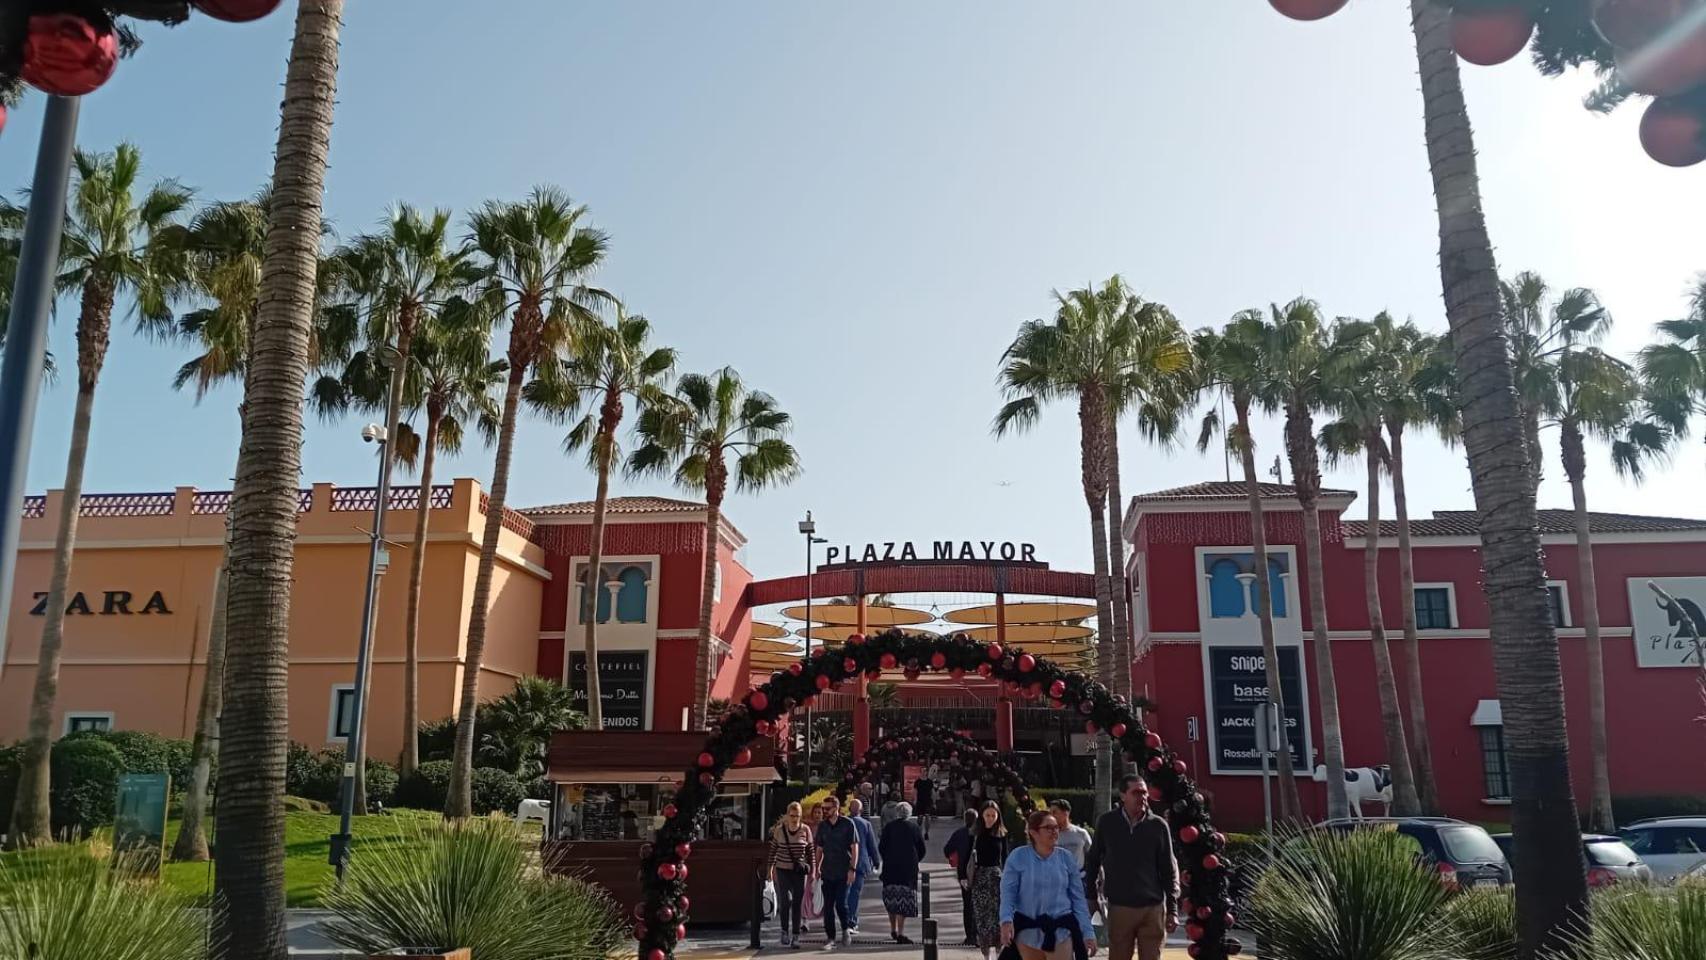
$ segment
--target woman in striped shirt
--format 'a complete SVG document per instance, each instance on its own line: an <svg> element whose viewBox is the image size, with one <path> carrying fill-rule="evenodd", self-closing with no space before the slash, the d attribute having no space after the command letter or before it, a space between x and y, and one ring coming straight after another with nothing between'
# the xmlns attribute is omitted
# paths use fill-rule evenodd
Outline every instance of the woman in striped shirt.
<svg viewBox="0 0 1706 960"><path fill-rule="evenodd" d="M780 946L797 946L797 936L801 926L801 908L804 891L811 869L812 829L804 823L801 805L795 802L789 804L784 815L772 831L770 855L770 877L777 890L779 920L781 927Z"/></svg>

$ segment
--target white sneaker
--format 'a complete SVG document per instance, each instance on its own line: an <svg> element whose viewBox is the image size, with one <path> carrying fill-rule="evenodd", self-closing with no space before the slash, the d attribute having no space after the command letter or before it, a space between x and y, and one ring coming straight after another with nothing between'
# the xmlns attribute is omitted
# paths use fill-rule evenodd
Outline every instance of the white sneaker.
<svg viewBox="0 0 1706 960"><path fill-rule="evenodd" d="M846 927L844 932L848 937L857 936L861 933L858 925Z"/></svg>
<svg viewBox="0 0 1706 960"><path fill-rule="evenodd" d="M840 939L841 946L851 946L853 931L849 929L844 929L841 934Z"/></svg>

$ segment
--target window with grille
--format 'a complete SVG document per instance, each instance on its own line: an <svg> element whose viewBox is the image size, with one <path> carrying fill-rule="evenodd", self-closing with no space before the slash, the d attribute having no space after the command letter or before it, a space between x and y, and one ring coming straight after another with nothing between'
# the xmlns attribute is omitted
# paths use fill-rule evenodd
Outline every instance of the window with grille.
<svg viewBox="0 0 1706 960"><path fill-rule="evenodd" d="M1484 774L1484 798L1489 799L1508 799L1510 795L1508 766L1502 726L1484 726L1479 728Z"/></svg>
<svg viewBox="0 0 1706 960"><path fill-rule="evenodd" d="M1450 591L1447 587L1417 587L1414 593L1417 628L1424 630L1441 630L1453 628Z"/></svg>

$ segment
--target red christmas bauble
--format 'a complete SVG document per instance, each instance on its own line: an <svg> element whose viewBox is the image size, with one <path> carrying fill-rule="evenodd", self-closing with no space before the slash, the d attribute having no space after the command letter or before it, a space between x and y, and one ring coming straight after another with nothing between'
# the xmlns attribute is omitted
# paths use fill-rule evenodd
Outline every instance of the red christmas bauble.
<svg viewBox="0 0 1706 960"><path fill-rule="evenodd" d="M1184 897L1179 901L1180 909L1183 913L1188 915L1193 913L1192 902L1188 897Z"/></svg>
<svg viewBox="0 0 1706 960"><path fill-rule="evenodd" d="M667 960L667 956L663 950L658 948L654 948L647 952L647 960Z"/></svg>
<svg viewBox="0 0 1706 960"><path fill-rule="evenodd" d="M1149 786L1148 791L1151 802L1160 802L1163 797L1161 789L1156 786Z"/></svg>
<svg viewBox="0 0 1706 960"><path fill-rule="evenodd" d="M1051 698L1049 702L1050 707L1057 710L1064 707L1064 702L1059 699L1055 699Z"/></svg>
<svg viewBox="0 0 1706 960"><path fill-rule="evenodd" d="M891 653L886 652L880 655L879 660L882 669L893 669L897 662L895 656Z"/></svg>
<svg viewBox="0 0 1706 960"><path fill-rule="evenodd" d="M73 14L38 14L30 17L23 52L21 78L44 92L62 96L81 96L91 93L107 81L115 70L118 58L117 36L111 28L102 29L84 18Z"/></svg>
<svg viewBox="0 0 1706 960"><path fill-rule="evenodd" d="M1488 66L1504 63L1517 55L1528 45L1535 28L1534 20L1525 8L1514 4L1505 8L1481 11L1471 10L1457 10L1451 14L1451 42L1459 57L1472 64Z"/></svg>
<svg viewBox="0 0 1706 960"><path fill-rule="evenodd" d="M1599 31L1615 48L1632 50L1644 46L1661 35L1684 15L1693 4L1693 0L1592 0L1592 18Z"/></svg>
<svg viewBox="0 0 1706 960"><path fill-rule="evenodd" d="M1688 30L1679 36L1667 35L1642 47L1630 50L1618 49L1615 54L1619 78L1635 92L1658 97L1676 96L1706 83L1706 22L1690 18Z"/></svg>
<svg viewBox="0 0 1706 960"><path fill-rule="evenodd" d="M703 786L710 787L714 787L716 783L716 776L708 770L699 774L699 781Z"/></svg>
<svg viewBox="0 0 1706 960"><path fill-rule="evenodd" d="M636 940L643 941L646 939L648 928L646 924L637 922L634 926L634 935Z"/></svg>
<svg viewBox="0 0 1706 960"><path fill-rule="evenodd" d="M682 880L686 880L689 874L689 869L686 863L678 865L677 872L677 877Z"/></svg>
<svg viewBox="0 0 1706 960"><path fill-rule="evenodd" d="M1347 4L1348 0L1269 0L1270 4L1275 10L1292 19L1303 21L1312 21L1322 19L1337 12Z"/></svg>
<svg viewBox="0 0 1706 960"><path fill-rule="evenodd" d="M671 862L664 862L657 867L657 875L662 879L667 881L676 879L679 873L677 865Z"/></svg>
<svg viewBox="0 0 1706 960"><path fill-rule="evenodd" d="M1215 832L1211 834L1211 840L1217 847L1224 848L1226 841L1226 837L1221 832Z"/></svg>
<svg viewBox="0 0 1706 960"><path fill-rule="evenodd" d="M963 668L955 667L949 670L950 679L957 680L963 679L965 672Z"/></svg>
<svg viewBox="0 0 1706 960"><path fill-rule="evenodd" d="M642 920L646 915L646 905L643 903L637 903L633 910L633 914L636 920Z"/></svg>
<svg viewBox="0 0 1706 960"><path fill-rule="evenodd" d="M1017 661L1018 669L1022 672L1030 672L1035 669L1036 663L1036 658L1032 655L1027 653L1020 655Z"/></svg>
<svg viewBox="0 0 1706 960"><path fill-rule="evenodd" d="M828 689L832 682L828 675L820 674L814 678L814 685L820 691Z"/></svg>
<svg viewBox="0 0 1706 960"><path fill-rule="evenodd" d="M754 711L765 711L770 703L767 694L761 690L753 692L748 698L749 707Z"/></svg>
<svg viewBox="0 0 1706 960"><path fill-rule="evenodd" d="M673 920L675 916L675 912L673 908L669 906L663 906L658 911L657 915L659 920L664 922L668 922Z"/></svg>
<svg viewBox="0 0 1706 960"><path fill-rule="evenodd" d="M661 812L666 820L674 819L678 811L676 806L672 803L666 803L662 809Z"/></svg>
<svg viewBox="0 0 1706 960"><path fill-rule="evenodd" d="M811 656L814 658L820 658L825 655L826 649L822 647L812 649Z"/></svg>
<svg viewBox="0 0 1706 960"><path fill-rule="evenodd" d="M1063 680L1057 679L1050 683L1049 691L1052 698L1059 699L1063 697L1066 691L1066 685Z"/></svg>
<svg viewBox="0 0 1706 960"><path fill-rule="evenodd" d="M1673 99L1656 99L1649 105L1640 122L1639 137L1642 147L1653 160L1671 167L1688 167L1706 160L1706 123L1698 113L1683 102Z"/></svg>
<svg viewBox="0 0 1706 960"><path fill-rule="evenodd" d="M999 661L1004 655L1003 647L999 644L989 644L986 649L987 658L991 661Z"/></svg>
<svg viewBox="0 0 1706 960"><path fill-rule="evenodd" d="M946 664L946 657L944 653L940 652L932 653L930 660L932 668L937 669L942 669Z"/></svg>
<svg viewBox="0 0 1706 960"><path fill-rule="evenodd" d="M1041 694L1041 689L1040 684L1033 683L1026 686L1023 691L1024 700L1036 700Z"/></svg>
<svg viewBox="0 0 1706 960"><path fill-rule="evenodd" d="M1163 762L1161 758L1157 757L1152 757L1147 763L1147 768L1151 771L1158 771L1161 769Z"/></svg>
<svg viewBox="0 0 1706 960"><path fill-rule="evenodd" d="M860 645L865 642L866 638L863 634L855 633L848 637L847 643L850 645Z"/></svg>
<svg viewBox="0 0 1706 960"><path fill-rule="evenodd" d="M1085 732L1088 734L1093 736L1098 733L1100 729L1097 723L1093 720L1087 720L1084 725Z"/></svg>
<svg viewBox="0 0 1706 960"><path fill-rule="evenodd" d="M691 856L692 850L691 842L684 841L679 843L675 847L675 852L678 857L684 860Z"/></svg>
<svg viewBox="0 0 1706 960"><path fill-rule="evenodd" d="M697 765L702 768L709 768L714 765L715 759L711 753L707 752L702 752L697 759Z"/></svg>
<svg viewBox="0 0 1706 960"><path fill-rule="evenodd" d="M1180 829L1179 834L1181 841L1187 844L1194 843L1200 835L1200 831L1195 825L1188 825Z"/></svg>
<svg viewBox="0 0 1706 960"><path fill-rule="evenodd" d="M1151 749L1159 749L1163 742L1161 737L1156 733L1152 732L1148 732L1145 737L1145 743Z"/></svg>
<svg viewBox="0 0 1706 960"><path fill-rule="evenodd" d="M850 656L844 658L843 663L844 671L848 673L854 673L858 672L858 664L856 660Z"/></svg>
<svg viewBox="0 0 1706 960"><path fill-rule="evenodd" d="M1122 722L1117 722L1111 726L1110 731L1111 735L1116 738L1123 738L1128 730L1127 725Z"/></svg>
<svg viewBox="0 0 1706 960"><path fill-rule="evenodd" d="M736 752L734 760L735 765L744 767L750 763L752 759L751 749L743 747Z"/></svg>
<svg viewBox="0 0 1706 960"><path fill-rule="evenodd" d="M980 677L987 678L991 675L993 667L987 662L978 664L977 671Z"/></svg>
<svg viewBox="0 0 1706 960"><path fill-rule="evenodd" d="M798 662L791 664L788 668L788 672L794 676L800 676L803 672L803 666Z"/></svg>
<svg viewBox="0 0 1706 960"><path fill-rule="evenodd" d="M1205 869L1212 871L1219 868L1221 864L1220 858L1215 854L1211 853L1203 858L1202 864Z"/></svg>
<svg viewBox="0 0 1706 960"><path fill-rule="evenodd" d="M1206 929L1200 924L1193 921L1186 924L1186 935L1189 940L1194 941L1199 941L1203 939L1206 934Z"/></svg>
<svg viewBox="0 0 1706 960"><path fill-rule="evenodd" d="M1078 702L1078 709L1082 714L1087 716L1093 713L1095 708L1094 702L1087 698Z"/></svg>
<svg viewBox="0 0 1706 960"><path fill-rule="evenodd" d="M1172 765L1176 774L1183 776L1188 771L1188 765L1185 761L1176 759Z"/></svg>
<svg viewBox="0 0 1706 960"><path fill-rule="evenodd" d="M675 935L677 941L685 940L687 936L687 929L684 924L678 924L675 929Z"/></svg>
<svg viewBox="0 0 1706 960"><path fill-rule="evenodd" d="M1187 945L1187 955L1195 960L1201 956L1200 944L1193 942Z"/></svg>
<svg viewBox="0 0 1706 960"><path fill-rule="evenodd" d="M681 914L685 914L689 911L690 902L689 898L684 895L678 898L677 905L678 910Z"/></svg>
<svg viewBox="0 0 1706 960"><path fill-rule="evenodd" d="M1199 919L1206 920L1213 916L1212 907L1204 906L1197 909L1193 914Z"/></svg>
<svg viewBox="0 0 1706 960"><path fill-rule="evenodd" d="M192 5L210 17L227 22L240 23L258 20L270 14L280 6L281 0L192 0Z"/></svg>

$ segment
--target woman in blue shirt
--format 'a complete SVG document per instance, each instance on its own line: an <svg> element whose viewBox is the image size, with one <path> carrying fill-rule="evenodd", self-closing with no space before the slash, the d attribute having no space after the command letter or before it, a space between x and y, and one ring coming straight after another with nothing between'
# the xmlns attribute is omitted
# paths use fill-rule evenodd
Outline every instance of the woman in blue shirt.
<svg viewBox="0 0 1706 960"><path fill-rule="evenodd" d="M1094 954L1097 950L1081 873L1073 854L1057 846L1060 826L1047 811L1031 812L1026 823L1029 845L1016 848L1007 859L1001 878L1000 916L1002 945L1016 942L1022 960L1062 960Z"/></svg>

